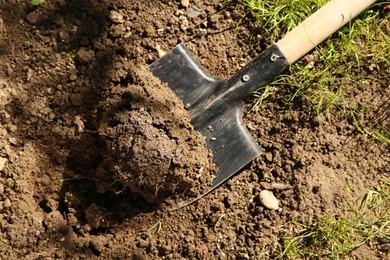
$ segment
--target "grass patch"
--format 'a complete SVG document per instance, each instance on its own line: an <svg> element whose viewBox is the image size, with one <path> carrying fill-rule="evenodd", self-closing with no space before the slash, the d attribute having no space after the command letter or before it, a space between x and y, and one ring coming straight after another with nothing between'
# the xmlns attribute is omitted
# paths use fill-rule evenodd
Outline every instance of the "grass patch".
<svg viewBox="0 0 390 260"><path fill-rule="evenodd" d="M272 1L262 0L239 0L240 3L244 5L249 13L257 19L257 26L263 28L272 41L277 41L285 33L291 30L295 27L316 10L325 4L328 0L294 0L290 1L286 0L276 0Z"/></svg>
<svg viewBox="0 0 390 260"><path fill-rule="evenodd" d="M351 210L341 217L331 215L327 215L309 225L300 224L302 231L296 236L285 238L282 252L278 258L299 259L339 259L344 256L348 256L353 251L364 245L371 247L375 247L381 251L384 257L390 257L389 245L390 241L390 183L387 181L382 181L378 186L368 192L364 198L351 206Z"/></svg>
<svg viewBox="0 0 390 260"><path fill-rule="evenodd" d="M43 0L32 0L30 1L32 5L38 5L43 3L45 1Z"/></svg>
<svg viewBox="0 0 390 260"><path fill-rule="evenodd" d="M377 107L389 107L389 100L384 97L373 106L372 100L362 99L358 93L364 93L371 85L376 84L383 86L390 81L390 20L389 13L384 9L390 1L378 1L375 7L370 8L330 37L313 51L291 66L289 73L281 75L271 83L258 89L254 95L256 99L254 109L259 108L264 100L284 89L289 89L288 93L284 90L282 96L286 104L293 102L298 97L306 103L310 113L320 118L332 119L333 114L340 111L350 119L361 133L367 134L374 139L390 143L389 123L390 117L386 111L377 111ZM271 1L263 0L238 0L244 7L247 14L253 16L256 20L256 26L261 30L261 34L270 42L275 42L328 1L324 0L305 0L299 1L275 0ZM381 120L371 117L379 112L383 112Z"/></svg>
<svg viewBox="0 0 390 260"><path fill-rule="evenodd" d="M163 218L160 219L150 227L148 228L147 232L151 232L153 231L157 233L160 233L162 231L163 227Z"/></svg>

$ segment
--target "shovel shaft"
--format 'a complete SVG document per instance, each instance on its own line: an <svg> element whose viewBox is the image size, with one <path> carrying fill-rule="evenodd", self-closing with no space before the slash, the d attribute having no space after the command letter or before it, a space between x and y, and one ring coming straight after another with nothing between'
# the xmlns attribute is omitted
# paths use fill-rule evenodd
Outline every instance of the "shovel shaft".
<svg viewBox="0 0 390 260"><path fill-rule="evenodd" d="M265 50L237 72L234 76L227 80L221 81L208 96L190 107L190 112L192 119L192 124L196 127L208 126L207 125L208 120L213 119L221 114L225 113L228 108L237 105L242 107L242 100L259 87L264 85L274 79L289 67L289 65L276 46L272 46Z"/></svg>
<svg viewBox="0 0 390 260"><path fill-rule="evenodd" d="M377 0L332 0L326 4L303 22L288 33L279 41L276 44L290 65L301 58L312 49L352 19Z"/></svg>

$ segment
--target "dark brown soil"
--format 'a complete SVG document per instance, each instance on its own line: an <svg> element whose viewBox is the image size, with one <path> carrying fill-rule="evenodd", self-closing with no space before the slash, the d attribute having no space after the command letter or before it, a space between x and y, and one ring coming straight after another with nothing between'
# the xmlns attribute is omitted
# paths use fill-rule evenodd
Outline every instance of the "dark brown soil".
<svg viewBox="0 0 390 260"><path fill-rule="evenodd" d="M118 89L118 96L108 101L105 107L106 111L102 118L99 133L106 144L101 154L103 162L99 166L97 173L99 186L103 192L109 190L114 192L120 190L118 186L112 184L117 181L124 186L129 188L131 192L140 195L150 203L159 203L175 194L199 196L211 186L211 181L215 171L212 161L212 154L207 150L204 137L193 129L189 117L182 103L168 86L163 85L160 81L153 77L147 68L139 69L130 68L127 77L131 77L134 84Z"/></svg>
<svg viewBox="0 0 390 260"><path fill-rule="evenodd" d="M245 123L265 152L228 182L206 197L178 211L166 212L161 209L162 202L196 196L207 188L215 171L203 139L191 126L183 106L166 86L150 75L146 66L158 58L158 48L167 51L184 41L200 62L214 75L227 78L270 43L243 15L234 2L191 0L189 6L182 5L186 1L50 0L35 8L26 0L0 0L0 257L7 259L160 259L255 259L262 254L274 258L285 234L291 233L295 222L308 222L326 213L342 214L348 207L348 201L354 201L361 197L381 179L389 177L389 146L380 142L375 142L356 132L353 124L340 115L334 115L331 122L319 122L307 113L305 100L295 100L291 107L287 107L276 98L264 103L258 112L246 109ZM390 93L388 70L379 68L372 77L361 81L362 91L356 94L358 100L369 104L373 119L379 112L387 114ZM263 188L282 187L273 191L282 206L278 211L267 210L260 204L259 193ZM372 259L386 257L386 245L371 243L363 254ZM372 71L362 63L357 72ZM258 49L253 50L253 42L259 42Z"/></svg>

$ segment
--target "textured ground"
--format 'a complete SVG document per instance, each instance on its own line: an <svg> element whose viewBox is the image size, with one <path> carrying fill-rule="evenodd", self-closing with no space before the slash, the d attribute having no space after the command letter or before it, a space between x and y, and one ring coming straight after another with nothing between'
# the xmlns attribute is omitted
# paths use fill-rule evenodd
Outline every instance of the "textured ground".
<svg viewBox="0 0 390 260"><path fill-rule="evenodd" d="M167 51L184 41L200 62L214 75L228 78L262 48L253 50L253 39L260 40L263 48L269 44L242 16L233 3L227 4L220 0L207 1L193 0L188 7L177 1L135 1L114 0L85 1L47 0L42 6L34 7L25 0L0 0L0 257L8 259L87 258L116 259L181 259L254 259L262 253L272 257L284 234L292 232L290 223L318 218L321 214L334 212L341 215L348 201L361 197L389 171L389 147L363 138L345 118L335 116L332 122L319 123L305 112L304 102L295 101L294 109L284 109L272 100L264 104L259 111L246 110L244 121L264 152L240 173L210 195L181 210L165 213L155 202L172 195L196 195L209 181L214 171L201 137L191 127L183 107L164 85L151 78L146 66L158 58L158 48ZM388 106L389 78L379 67L374 76L383 80L363 80L361 99L371 103L373 113ZM278 211L265 210L260 204L259 191L273 188L274 195L282 202ZM371 245L369 258L381 257L379 247Z"/></svg>

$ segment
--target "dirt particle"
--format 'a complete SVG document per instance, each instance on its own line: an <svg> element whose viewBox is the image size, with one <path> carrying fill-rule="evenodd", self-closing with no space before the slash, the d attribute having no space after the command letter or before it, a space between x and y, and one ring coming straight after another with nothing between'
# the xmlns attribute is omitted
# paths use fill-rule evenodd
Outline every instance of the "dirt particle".
<svg viewBox="0 0 390 260"><path fill-rule="evenodd" d="M137 244L138 247L141 248L147 248L149 244L150 243L146 240L142 239L140 239Z"/></svg>
<svg viewBox="0 0 390 260"><path fill-rule="evenodd" d="M10 208L12 205L11 200L10 202L10 198L9 200L8 198L4 200L3 203L3 208L6 209Z"/></svg>
<svg viewBox="0 0 390 260"><path fill-rule="evenodd" d="M189 22L187 18L185 16L181 16L180 19L180 28L183 32L184 31L188 30L189 26Z"/></svg>
<svg viewBox="0 0 390 260"><path fill-rule="evenodd" d="M181 0L180 4L181 4L182 7L187 8L189 7L190 3L190 1L188 0Z"/></svg>
<svg viewBox="0 0 390 260"><path fill-rule="evenodd" d="M6 162L7 164L8 159L1 157L0 158L0 171L1 171L5 168Z"/></svg>
<svg viewBox="0 0 390 260"><path fill-rule="evenodd" d="M166 55L167 53L162 49L160 45L156 45L156 48L155 48L157 51L160 58Z"/></svg>
<svg viewBox="0 0 390 260"><path fill-rule="evenodd" d="M75 93L70 95L70 100L72 104L76 106L80 106L84 104L83 96L79 93Z"/></svg>
<svg viewBox="0 0 390 260"><path fill-rule="evenodd" d="M118 24L113 26L112 26L110 30L110 35L116 38L120 37L121 36L122 36L125 31L124 25L122 24Z"/></svg>
<svg viewBox="0 0 390 260"><path fill-rule="evenodd" d="M28 14L26 18L27 21L31 24L36 24L39 20L39 14L35 12L32 12Z"/></svg>
<svg viewBox="0 0 390 260"><path fill-rule="evenodd" d="M84 122L82 121L80 116L75 116L75 118L73 122L77 127L78 134L79 133L83 133L84 131Z"/></svg>
<svg viewBox="0 0 390 260"><path fill-rule="evenodd" d="M95 52L92 50L82 47L77 53L77 57L80 62L85 63L89 63L93 61L95 57Z"/></svg>
<svg viewBox="0 0 390 260"><path fill-rule="evenodd" d="M145 29L146 35L150 37L151 37L155 36L156 32L155 34L155 28L149 25L147 25Z"/></svg>
<svg viewBox="0 0 390 260"><path fill-rule="evenodd" d="M124 23L124 19L123 15L116 11L115 10L111 10L109 14L109 17L112 22L117 23Z"/></svg>
<svg viewBox="0 0 390 260"><path fill-rule="evenodd" d="M136 260L148 260L148 258L146 256L139 254L136 255L135 254L133 259Z"/></svg>
<svg viewBox="0 0 390 260"><path fill-rule="evenodd" d="M72 73L69 78L71 81L75 81L77 78L77 74L73 73Z"/></svg>

